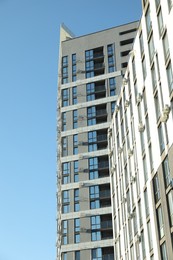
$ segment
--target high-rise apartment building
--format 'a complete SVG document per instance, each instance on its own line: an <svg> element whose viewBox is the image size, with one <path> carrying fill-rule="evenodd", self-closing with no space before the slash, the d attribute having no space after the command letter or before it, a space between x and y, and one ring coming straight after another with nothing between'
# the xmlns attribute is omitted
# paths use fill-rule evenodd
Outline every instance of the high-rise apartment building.
<svg viewBox="0 0 173 260"><path fill-rule="evenodd" d="M110 124L122 83L122 79L125 73L131 49L138 26L138 21L105 30L87 35L76 37L63 25L60 34L60 43L58 95L58 169L57 174L58 190L57 194L58 214L57 224L58 228L57 251L57 260L101 259L110 260L114 260L114 245L112 223L112 212L110 186L109 165L107 143L107 131Z"/></svg>
<svg viewBox="0 0 173 260"><path fill-rule="evenodd" d="M128 259L132 260L136 259L173 260L173 38L172 34L173 18L173 0L143 0L143 13L132 51L130 57L115 111L108 133L110 171L111 181L111 196L113 215L112 220L113 226L114 252L114 259Z"/></svg>

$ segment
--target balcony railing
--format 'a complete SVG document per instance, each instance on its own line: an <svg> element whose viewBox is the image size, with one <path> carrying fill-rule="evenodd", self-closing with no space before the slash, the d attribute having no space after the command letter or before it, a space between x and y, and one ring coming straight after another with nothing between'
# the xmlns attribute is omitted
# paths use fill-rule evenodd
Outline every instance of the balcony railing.
<svg viewBox="0 0 173 260"><path fill-rule="evenodd" d="M97 135L97 142L106 141L107 141L107 135L105 134L101 134L103 135Z"/></svg>
<svg viewBox="0 0 173 260"><path fill-rule="evenodd" d="M98 168L108 168L109 166L109 162L107 161L103 161L98 163Z"/></svg>
<svg viewBox="0 0 173 260"><path fill-rule="evenodd" d="M105 198L110 197L110 190L103 190L105 191L100 191L99 194L101 198Z"/></svg>
<svg viewBox="0 0 173 260"><path fill-rule="evenodd" d="M96 116L102 116L107 115L107 113L106 109L102 109L100 110L96 110Z"/></svg>
<svg viewBox="0 0 173 260"><path fill-rule="evenodd" d="M112 227L112 220L105 220L107 221L102 221L101 224L101 228L104 229L111 229Z"/></svg>

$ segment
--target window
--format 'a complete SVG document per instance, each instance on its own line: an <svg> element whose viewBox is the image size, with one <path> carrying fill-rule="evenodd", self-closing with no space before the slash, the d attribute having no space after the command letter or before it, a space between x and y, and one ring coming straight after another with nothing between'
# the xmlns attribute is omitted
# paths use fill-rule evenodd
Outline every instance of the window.
<svg viewBox="0 0 173 260"><path fill-rule="evenodd" d="M166 188L169 186L171 178L170 170L168 157L167 156L163 162L162 167L163 165L163 172L165 184Z"/></svg>
<svg viewBox="0 0 173 260"><path fill-rule="evenodd" d="M111 102L111 113L113 114L115 110L115 108L116 102Z"/></svg>
<svg viewBox="0 0 173 260"><path fill-rule="evenodd" d="M144 81L145 80L147 75L146 64L145 56L142 61L142 65L143 77Z"/></svg>
<svg viewBox="0 0 173 260"><path fill-rule="evenodd" d="M146 219L149 215L149 208L148 195L147 188L144 192L145 208L146 215Z"/></svg>
<svg viewBox="0 0 173 260"><path fill-rule="evenodd" d="M110 72L114 72L115 71L115 67L114 52L114 46L115 45L111 44L107 46L108 58L108 70L109 74Z"/></svg>
<svg viewBox="0 0 173 260"><path fill-rule="evenodd" d="M98 158L96 157L92 157L94 158L90 158L89 161L89 175L90 179L94 179L98 178Z"/></svg>
<svg viewBox="0 0 173 260"><path fill-rule="evenodd" d="M163 22L162 11L161 7L159 11L157 18L158 16L158 24L160 36L162 35L164 27Z"/></svg>
<svg viewBox="0 0 173 260"><path fill-rule="evenodd" d="M78 127L78 111L77 110L73 110L73 129L79 128Z"/></svg>
<svg viewBox="0 0 173 260"><path fill-rule="evenodd" d="M68 155L67 142L67 137L63 137L62 140L62 156L67 156Z"/></svg>
<svg viewBox="0 0 173 260"><path fill-rule="evenodd" d="M153 185L154 193L155 203L157 203L160 199L160 194L159 181L158 174L156 174L153 179Z"/></svg>
<svg viewBox="0 0 173 260"><path fill-rule="evenodd" d="M76 72L77 74L76 67L76 54L72 54L72 80L73 82L76 81Z"/></svg>
<svg viewBox="0 0 173 260"><path fill-rule="evenodd" d="M67 253L65 252L66 253L62 253L62 260L67 260Z"/></svg>
<svg viewBox="0 0 173 260"><path fill-rule="evenodd" d="M141 57L144 52L144 45L143 38L143 34L141 33L139 37L140 45Z"/></svg>
<svg viewBox="0 0 173 260"><path fill-rule="evenodd" d="M168 204L169 214L171 228L173 225L173 190L172 190L168 193L167 198Z"/></svg>
<svg viewBox="0 0 173 260"><path fill-rule="evenodd" d="M93 107L89 107L87 110L88 125L88 126L96 124L96 109L93 105Z"/></svg>
<svg viewBox="0 0 173 260"><path fill-rule="evenodd" d="M91 209L100 208L99 192L99 187L98 185L96 186L92 186L89 188L90 194L90 207Z"/></svg>
<svg viewBox="0 0 173 260"><path fill-rule="evenodd" d="M74 192L74 211L77 212L80 210L79 197L79 189L75 189Z"/></svg>
<svg viewBox="0 0 173 260"><path fill-rule="evenodd" d="M68 231L68 222L69 221L66 220L62 221L62 244L64 245L68 244L68 235L67 237Z"/></svg>
<svg viewBox="0 0 173 260"><path fill-rule="evenodd" d="M73 135L73 153L74 155L78 154L78 134L74 134L76 135Z"/></svg>
<svg viewBox="0 0 173 260"><path fill-rule="evenodd" d="M132 64L133 78L134 81L136 78L136 70L135 59L133 59ZM136 94L136 93L135 92L135 94Z"/></svg>
<svg viewBox="0 0 173 260"><path fill-rule="evenodd" d="M64 56L63 58L62 56L62 84L68 83L68 56Z"/></svg>
<svg viewBox="0 0 173 260"><path fill-rule="evenodd" d="M146 154L143 159L143 164L144 176L145 184L147 182L148 178L148 172L147 165Z"/></svg>
<svg viewBox="0 0 173 260"><path fill-rule="evenodd" d="M80 251L76 251L75 254L75 260L80 260Z"/></svg>
<svg viewBox="0 0 173 260"><path fill-rule="evenodd" d="M76 86L72 88L72 97L73 105L76 104L77 104L77 87Z"/></svg>
<svg viewBox="0 0 173 260"><path fill-rule="evenodd" d="M149 249L152 250L153 248L153 242L152 238L151 225L150 220L147 224L148 236L149 245Z"/></svg>
<svg viewBox="0 0 173 260"><path fill-rule="evenodd" d="M164 140L163 131L162 124L160 124L158 128L159 142L161 154L164 150L165 148Z"/></svg>
<svg viewBox="0 0 173 260"><path fill-rule="evenodd" d="M151 143L148 148L149 149L149 153L150 167L151 172L152 171L154 167L153 161L152 148Z"/></svg>
<svg viewBox="0 0 173 260"><path fill-rule="evenodd" d="M172 0L167 0L168 4L168 7L169 11L170 11L173 5L173 4Z"/></svg>
<svg viewBox="0 0 173 260"><path fill-rule="evenodd" d="M70 162L66 162L68 163L63 163L62 166L62 173L63 177L62 175L63 179L62 177L62 183L65 184L69 183L70 181Z"/></svg>
<svg viewBox="0 0 173 260"><path fill-rule="evenodd" d="M74 219L74 232L75 234L74 237L75 235L74 240L75 243L79 243L80 241L80 219L78 218L76 219Z"/></svg>
<svg viewBox="0 0 173 260"><path fill-rule="evenodd" d="M150 8L148 8L146 14L146 24L147 34L149 35L152 29L152 24L150 16Z"/></svg>
<svg viewBox="0 0 173 260"><path fill-rule="evenodd" d="M102 260L102 252L101 248L95 248L97 249L92 249L92 260Z"/></svg>
<svg viewBox="0 0 173 260"><path fill-rule="evenodd" d="M146 255L145 244L144 231L142 231L141 234L141 241L142 247L143 259L145 259Z"/></svg>
<svg viewBox="0 0 173 260"><path fill-rule="evenodd" d="M163 220L162 209L160 205L157 209L157 217L158 227L158 231L160 239L164 236L164 225Z"/></svg>
<svg viewBox="0 0 173 260"><path fill-rule="evenodd" d="M74 161L74 182L78 182L79 180L79 172L78 165L78 161Z"/></svg>
<svg viewBox="0 0 173 260"><path fill-rule="evenodd" d="M155 105L156 117L157 121L158 121L161 115L160 110L160 104L158 96L158 94L156 94L154 98Z"/></svg>
<svg viewBox="0 0 173 260"><path fill-rule="evenodd" d="M70 212L70 201L69 194L69 190L65 190L67 191L63 191L62 194L62 202L63 206L62 204L62 209L63 213L67 213Z"/></svg>
<svg viewBox="0 0 173 260"><path fill-rule="evenodd" d="M170 54L169 45L168 39L167 32L166 32L163 38L163 48L164 50L165 62L168 60Z"/></svg>
<svg viewBox="0 0 173 260"><path fill-rule="evenodd" d="M109 84L110 92L110 96L114 96L116 93L116 82L115 78L109 78Z"/></svg>
<svg viewBox="0 0 173 260"><path fill-rule="evenodd" d="M153 90L154 91L157 85L156 72L154 63L151 69L152 82Z"/></svg>
<svg viewBox="0 0 173 260"><path fill-rule="evenodd" d="M167 73L168 86L170 91L170 93L173 89L173 75L171 62L170 61L166 69Z"/></svg>
<svg viewBox="0 0 173 260"><path fill-rule="evenodd" d="M87 84L86 85L87 97L87 101L90 101L95 100L95 83L89 83Z"/></svg>
<svg viewBox="0 0 173 260"><path fill-rule="evenodd" d="M148 45L149 51L150 62L152 62L154 57L155 49L154 44L153 35L151 35Z"/></svg>
<svg viewBox="0 0 173 260"><path fill-rule="evenodd" d="M62 115L62 131L66 131L66 112L63 112Z"/></svg>
<svg viewBox="0 0 173 260"><path fill-rule="evenodd" d="M161 252L162 260L168 260L167 254L166 243L165 241L161 246Z"/></svg>
<svg viewBox="0 0 173 260"><path fill-rule="evenodd" d="M97 149L97 132L95 131L90 131L92 132L88 132L88 150L89 152L94 151L98 150Z"/></svg>
<svg viewBox="0 0 173 260"><path fill-rule="evenodd" d="M69 105L69 89L63 89L62 92L62 106L65 107Z"/></svg>
<svg viewBox="0 0 173 260"><path fill-rule="evenodd" d="M91 239L92 241L96 241L101 240L101 231L100 233L101 223L100 216L92 216L91 219Z"/></svg>

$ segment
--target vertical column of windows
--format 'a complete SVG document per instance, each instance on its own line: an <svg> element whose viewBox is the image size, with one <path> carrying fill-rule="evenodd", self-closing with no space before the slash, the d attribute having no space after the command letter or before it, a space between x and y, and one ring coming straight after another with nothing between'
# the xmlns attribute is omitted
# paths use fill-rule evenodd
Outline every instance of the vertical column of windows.
<svg viewBox="0 0 173 260"><path fill-rule="evenodd" d="M98 150L97 149L97 132L95 131L91 131L89 132L88 133L88 150L89 152L94 151Z"/></svg>
<svg viewBox="0 0 173 260"><path fill-rule="evenodd" d="M167 76L168 85L170 93L173 91L173 76L172 65L171 60L166 68Z"/></svg>
<svg viewBox="0 0 173 260"><path fill-rule="evenodd" d="M166 189L168 187L171 181L171 175L170 170L168 157L166 157L163 162L162 164L163 168L163 172L165 185Z"/></svg>
<svg viewBox="0 0 173 260"><path fill-rule="evenodd" d="M146 23L147 35L149 35L152 29L152 24L150 14L150 7L148 7L145 18L146 18Z"/></svg>
<svg viewBox="0 0 173 260"><path fill-rule="evenodd" d="M157 220L158 228L159 238L162 239L165 234L164 228L163 215L161 206L159 206L156 211L157 216Z"/></svg>
<svg viewBox="0 0 173 260"><path fill-rule="evenodd" d="M108 60L108 72L110 73L115 71L115 59L114 54L115 56L114 51L114 46L115 45L111 44L107 46Z"/></svg>
<svg viewBox="0 0 173 260"><path fill-rule="evenodd" d="M62 84L68 83L68 56L64 56L63 58L62 56Z"/></svg>
<svg viewBox="0 0 173 260"><path fill-rule="evenodd" d="M63 221L62 222L62 244L64 245L68 244L68 222L69 221L65 220Z"/></svg>
<svg viewBox="0 0 173 260"><path fill-rule="evenodd" d="M88 126L96 124L96 107L95 106L87 108L87 118Z"/></svg>
<svg viewBox="0 0 173 260"><path fill-rule="evenodd" d="M79 180L79 165L78 161L74 161L73 165L74 163L74 182L78 182Z"/></svg>
<svg viewBox="0 0 173 260"><path fill-rule="evenodd" d="M74 134L76 135L73 135L73 153L74 155L78 154L78 134Z"/></svg>
<svg viewBox="0 0 173 260"><path fill-rule="evenodd" d="M72 80L73 82L76 81L76 72L77 74L76 65L76 54L72 54Z"/></svg>
<svg viewBox="0 0 173 260"><path fill-rule="evenodd" d="M86 85L87 99L87 101L90 101L95 100L95 83L89 83L87 84Z"/></svg>
<svg viewBox="0 0 173 260"><path fill-rule="evenodd" d="M90 179L94 179L98 178L98 158L96 157L92 157L94 158L90 158L89 161L89 175Z"/></svg>
<svg viewBox="0 0 173 260"><path fill-rule="evenodd" d="M81 219L77 218L75 219L74 220L74 242L76 243L80 243L80 220Z"/></svg>
<svg viewBox="0 0 173 260"><path fill-rule="evenodd" d="M76 86L72 88L72 101L73 105L76 104L77 104L77 87Z"/></svg>
<svg viewBox="0 0 173 260"><path fill-rule="evenodd" d="M109 84L110 92L110 96L114 96L116 93L116 80L114 76L113 78L109 78Z"/></svg>
<svg viewBox="0 0 173 260"><path fill-rule="evenodd" d="M70 212L70 203L69 190L65 190L67 191L63 191L62 194L62 211L63 213L67 213Z"/></svg>
<svg viewBox="0 0 173 260"><path fill-rule="evenodd" d="M91 239L92 241L96 241L101 240L101 234L100 230L101 226L101 221L100 216L93 216L90 218L91 224Z"/></svg>
<svg viewBox="0 0 173 260"><path fill-rule="evenodd" d="M69 89L63 89L62 92L62 107L70 106L69 105Z"/></svg>
<svg viewBox="0 0 173 260"><path fill-rule="evenodd" d="M75 251L75 260L80 260L80 251Z"/></svg>
<svg viewBox="0 0 173 260"><path fill-rule="evenodd" d="M159 143L160 147L160 151L162 154L165 148L165 145L163 131L162 124L160 123L158 127L158 131Z"/></svg>
<svg viewBox="0 0 173 260"><path fill-rule="evenodd" d="M158 174L156 174L153 179L153 187L154 193L155 203L157 203L160 199L160 192L159 181Z"/></svg>
<svg viewBox="0 0 173 260"><path fill-rule="evenodd" d="M66 131L67 122L66 121L66 112L63 112L62 115L62 131Z"/></svg>
<svg viewBox="0 0 173 260"><path fill-rule="evenodd" d="M76 212L80 211L79 195L79 189L75 189L74 192L74 211Z"/></svg>
<svg viewBox="0 0 173 260"><path fill-rule="evenodd" d="M69 183L70 181L70 162L65 162L67 163L63 163L62 166L62 176L63 174L62 179L62 183L65 184Z"/></svg>
<svg viewBox="0 0 173 260"><path fill-rule="evenodd" d="M167 196L168 208L169 214L170 226L173 227L173 190L170 190L170 191Z"/></svg>
<svg viewBox="0 0 173 260"><path fill-rule="evenodd" d="M154 57L155 51L154 43L153 34L152 34L150 38L148 43L149 53L150 63L152 63Z"/></svg>
<svg viewBox="0 0 173 260"><path fill-rule="evenodd" d="M162 34L164 29L163 18L162 13L162 9L160 8L157 16L158 22L159 31L160 37Z"/></svg>
<svg viewBox="0 0 173 260"><path fill-rule="evenodd" d="M73 129L79 128L78 127L78 110L73 110Z"/></svg>
<svg viewBox="0 0 173 260"><path fill-rule="evenodd" d="M91 209L100 208L99 192L99 187L97 184L96 186L92 186L89 188L90 196L90 207Z"/></svg>
<svg viewBox="0 0 173 260"><path fill-rule="evenodd" d="M67 141L68 141L67 137L63 137L62 140L62 156L67 156L68 154L68 145Z"/></svg>

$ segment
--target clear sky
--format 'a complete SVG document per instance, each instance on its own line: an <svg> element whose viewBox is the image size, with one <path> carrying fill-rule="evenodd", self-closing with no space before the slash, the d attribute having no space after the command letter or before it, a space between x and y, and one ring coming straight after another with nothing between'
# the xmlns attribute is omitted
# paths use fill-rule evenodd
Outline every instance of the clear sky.
<svg viewBox="0 0 173 260"><path fill-rule="evenodd" d="M55 260L56 254L55 246L56 242L56 105L59 32L60 23L64 22L76 36L93 32L140 19L141 13L141 0L89 0L85 1L77 0L0 0L0 260Z"/></svg>

